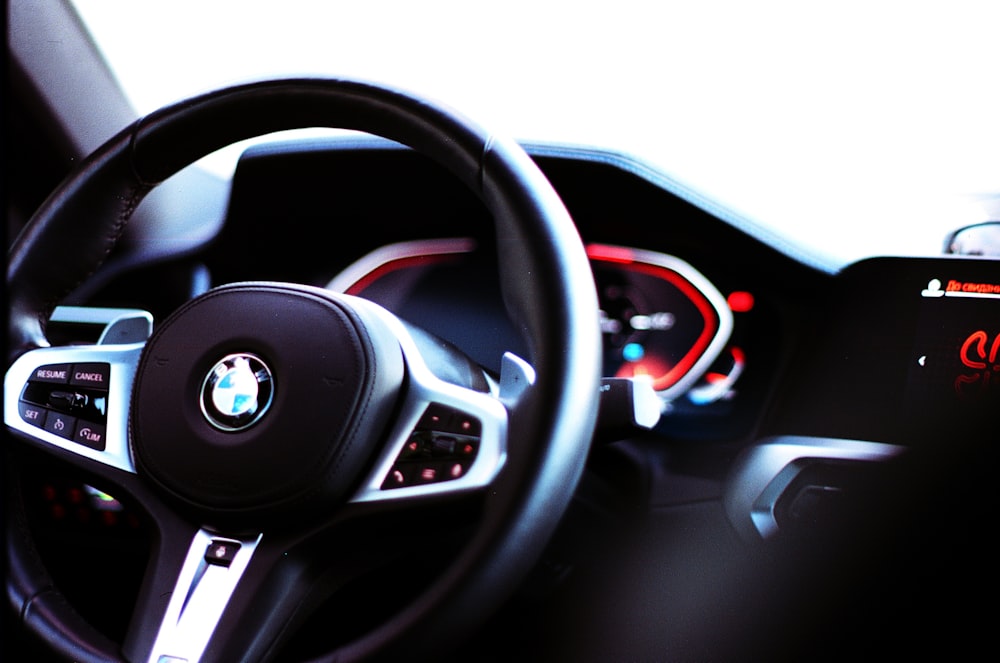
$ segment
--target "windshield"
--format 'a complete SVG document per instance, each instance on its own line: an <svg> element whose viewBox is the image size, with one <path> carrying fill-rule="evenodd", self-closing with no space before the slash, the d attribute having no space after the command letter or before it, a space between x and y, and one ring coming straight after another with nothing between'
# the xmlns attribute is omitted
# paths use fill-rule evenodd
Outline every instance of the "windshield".
<svg viewBox="0 0 1000 663"><path fill-rule="evenodd" d="M365 78L435 97L491 128L524 141L587 145L628 154L709 200L723 217L762 228L832 268L871 255L936 254L950 230L1000 215L1000 127L996 120L1000 89L996 84L998 2L844 2L821 6L797 2L509 1L498 5L464 0L337 2L137 2L133 0L73 0L138 114L214 87L263 77L322 74ZM232 167L229 157L210 166L222 170Z"/></svg>

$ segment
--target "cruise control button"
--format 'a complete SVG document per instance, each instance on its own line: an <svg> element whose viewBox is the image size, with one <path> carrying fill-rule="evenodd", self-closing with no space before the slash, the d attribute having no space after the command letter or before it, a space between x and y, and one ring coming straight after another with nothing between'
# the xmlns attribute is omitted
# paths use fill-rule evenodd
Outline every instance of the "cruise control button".
<svg viewBox="0 0 1000 663"><path fill-rule="evenodd" d="M50 411L45 421L44 430L67 439L73 439L75 431L76 419L58 412Z"/></svg>
<svg viewBox="0 0 1000 663"><path fill-rule="evenodd" d="M110 371L110 365L105 363L86 363L73 365L70 375L69 381L71 385L103 390L107 391L109 387Z"/></svg>
<svg viewBox="0 0 1000 663"><path fill-rule="evenodd" d="M48 402L50 406L56 409L61 409L66 410L82 408L88 404L89 400L86 395L70 391L53 390L49 395Z"/></svg>
<svg viewBox="0 0 1000 663"><path fill-rule="evenodd" d="M20 400L18 407L21 419L29 424L40 427L44 427L45 418L47 413L46 409Z"/></svg>
<svg viewBox="0 0 1000 663"><path fill-rule="evenodd" d="M71 371L71 365L60 364L58 365L48 365L37 368L33 373L29 381L36 382L42 382L64 384L69 382Z"/></svg>
<svg viewBox="0 0 1000 663"><path fill-rule="evenodd" d="M106 446L106 442L105 438L106 432L105 426L84 421L80 421L73 441L100 451L104 450Z"/></svg>

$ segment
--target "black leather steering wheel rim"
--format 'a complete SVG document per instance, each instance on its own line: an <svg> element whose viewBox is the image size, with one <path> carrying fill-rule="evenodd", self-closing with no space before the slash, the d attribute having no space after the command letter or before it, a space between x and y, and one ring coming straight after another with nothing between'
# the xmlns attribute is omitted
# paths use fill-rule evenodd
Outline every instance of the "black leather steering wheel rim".
<svg viewBox="0 0 1000 663"><path fill-rule="evenodd" d="M100 265L117 241L136 206L152 188L198 158L237 141L281 130L320 126L362 131L403 143L443 165L481 198L496 223L501 281L509 313L526 334L537 380L511 419L511 437L532 441L520 457L513 457L490 491L488 515L467 547L445 575L408 608L371 633L334 653L338 660L359 660L390 654L405 643L410 653L428 650L437 636L454 631L454 623L473 624L525 574L555 527L583 470L597 411L600 344L596 295L584 250L571 219L553 189L527 155L512 141L492 136L454 111L399 90L360 81L333 79L292 79L250 83L195 97L142 118L100 147L54 192L18 237L9 255L7 281L9 299L8 366L20 355L48 345L44 325L55 306ZM9 600L25 628L42 637L61 655L79 660L121 659L121 651L83 622L54 587L38 559L20 513L13 514L7 528L8 567L5 578ZM45 446L29 438L28 445Z"/></svg>

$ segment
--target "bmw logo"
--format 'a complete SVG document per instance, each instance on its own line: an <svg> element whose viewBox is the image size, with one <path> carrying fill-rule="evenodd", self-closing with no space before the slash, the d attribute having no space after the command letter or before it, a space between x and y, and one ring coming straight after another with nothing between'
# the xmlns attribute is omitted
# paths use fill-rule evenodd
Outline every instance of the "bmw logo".
<svg viewBox="0 0 1000 663"><path fill-rule="evenodd" d="M218 430L233 432L244 430L260 420L271 405L274 389L272 372L262 359L250 353L238 353L226 356L212 367L202 384L200 399L201 410L207 421Z"/></svg>

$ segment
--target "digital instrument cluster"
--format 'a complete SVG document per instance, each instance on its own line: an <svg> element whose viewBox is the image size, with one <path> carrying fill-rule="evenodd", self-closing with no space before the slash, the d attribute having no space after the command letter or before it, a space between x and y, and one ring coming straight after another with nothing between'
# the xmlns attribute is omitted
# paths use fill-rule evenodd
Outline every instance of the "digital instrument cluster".
<svg viewBox="0 0 1000 663"><path fill-rule="evenodd" d="M729 345L733 329L733 304L693 267L677 257L642 249L591 243L586 248L594 273L600 303L604 376L649 379L668 410L672 401L684 396L689 404L704 405L728 397L745 361L742 349ZM492 269L474 257L475 242L464 237L397 243L379 248L349 266L328 284L329 289L371 299L413 323L458 345L485 367L496 366L504 350L518 351L517 335L506 320ZM470 315L480 323L473 326L467 323ZM748 304L737 301L736 310Z"/></svg>

